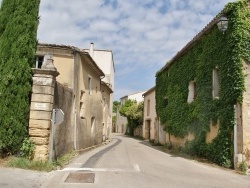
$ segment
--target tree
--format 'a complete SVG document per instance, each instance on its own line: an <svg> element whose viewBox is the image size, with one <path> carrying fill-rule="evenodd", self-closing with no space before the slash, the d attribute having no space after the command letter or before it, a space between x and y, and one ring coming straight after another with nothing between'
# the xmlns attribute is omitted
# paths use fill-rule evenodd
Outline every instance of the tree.
<svg viewBox="0 0 250 188"><path fill-rule="evenodd" d="M120 102L118 101L114 101L113 104L113 112L116 113L117 109L120 105Z"/></svg>
<svg viewBox="0 0 250 188"><path fill-rule="evenodd" d="M30 101L31 85L32 76L31 69L33 65L36 49L37 41L36 39L38 23L38 16L40 0L3 0L0 10L0 89L0 153L14 153L18 151L24 138L27 134Z"/></svg>
<svg viewBox="0 0 250 188"><path fill-rule="evenodd" d="M135 101L131 100L127 100L120 108L119 113L123 116L127 117L128 123L128 128L129 130L127 131L132 137L134 133L134 129L138 126L142 124L143 120L143 102L138 103Z"/></svg>

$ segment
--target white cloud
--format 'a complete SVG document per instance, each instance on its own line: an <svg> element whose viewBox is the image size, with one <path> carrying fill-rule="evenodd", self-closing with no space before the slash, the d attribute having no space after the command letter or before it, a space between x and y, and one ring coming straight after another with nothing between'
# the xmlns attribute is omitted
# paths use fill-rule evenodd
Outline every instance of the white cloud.
<svg viewBox="0 0 250 188"><path fill-rule="evenodd" d="M70 1L66 0L41 0L40 7L40 13L41 18L38 30L38 36L39 42L62 44L72 45L81 48L88 48L90 42L94 42L96 48L113 50L116 69L116 84L115 99L137 90L148 89L151 87L155 79L153 74L157 71L203 28L207 25L214 16L221 11L228 2L233 2L234 0L171 0L83 0L74 0ZM135 76L136 76L136 82L130 83L126 82ZM145 79L149 84L148 88ZM152 77L150 81L149 76Z"/></svg>
<svg viewBox="0 0 250 188"><path fill-rule="evenodd" d="M155 78L153 72L157 71L170 59L205 26L215 15L221 11L226 3L234 1L232 0L204 0L200 1L194 0L116 0L74 0L70 1L64 0L41 0L40 9L40 13L41 18L38 30L38 36L39 42L73 45L82 48L89 48L89 42L94 42L96 48L113 50L114 55L114 59L116 67L116 84L115 99L141 88L142 86L146 87L145 80L153 84ZM137 87L125 81L130 79L132 74L136 74L137 78ZM149 75L152 76L151 80L147 79ZM146 89L148 89L153 85L149 85Z"/></svg>

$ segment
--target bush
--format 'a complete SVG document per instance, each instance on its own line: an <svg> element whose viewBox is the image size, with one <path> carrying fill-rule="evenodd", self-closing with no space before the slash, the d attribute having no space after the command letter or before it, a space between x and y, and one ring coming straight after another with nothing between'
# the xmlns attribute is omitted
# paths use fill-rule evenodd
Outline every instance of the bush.
<svg viewBox="0 0 250 188"><path fill-rule="evenodd" d="M35 145L33 141L27 138L25 138L23 142L22 146L20 150L20 156L25 158L31 160L35 157L34 156Z"/></svg>
<svg viewBox="0 0 250 188"><path fill-rule="evenodd" d="M246 173L248 169L247 164L243 162L242 161L239 165L239 170L244 173Z"/></svg>

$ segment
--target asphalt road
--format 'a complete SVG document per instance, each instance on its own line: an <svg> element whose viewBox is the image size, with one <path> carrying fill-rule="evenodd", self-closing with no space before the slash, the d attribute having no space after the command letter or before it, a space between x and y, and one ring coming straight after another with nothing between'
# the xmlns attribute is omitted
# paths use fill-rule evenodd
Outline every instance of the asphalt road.
<svg viewBox="0 0 250 188"><path fill-rule="evenodd" d="M29 170L20 169L16 168L8 168L0 167L0 188L36 188L40 187L50 179L56 171L51 172L49 173L45 172L41 172Z"/></svg>
<svg viewBox="0 0 250 188"><path fill-rule="evenodd" d="M205 164L192 160L184 159L180 157L173 156L150 147L143 141L138 140L121 135L113 135L113 141L107 145L105 145L85 153L76 158L72 163L60 171L57 171L53 178L46 182L42 187L81 187L120 188L159 188L163 187L176 188L210 188L214 187L219 188L250 188L250 176L240 175L231 170L227 170Z"/></svg>

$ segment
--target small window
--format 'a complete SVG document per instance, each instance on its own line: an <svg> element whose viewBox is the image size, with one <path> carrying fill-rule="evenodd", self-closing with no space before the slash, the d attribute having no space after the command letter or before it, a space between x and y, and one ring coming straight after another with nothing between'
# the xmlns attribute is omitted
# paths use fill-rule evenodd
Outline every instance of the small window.
<svg viewBox="0 0 250 188"><path fill-rule="evenodd" d="M36 56L36 59L34 64L34 68L41 68L43 64L44 60L44 56Z"/></svg>
<svg viewBox="0 0 250 188"><path fill-rule="evenodd" d="M163 106L165 109L168 105L168 98L166 96L163 100Z"/></svg>
<svg viewBox="0 0 250 188"><path fill-rule="evenodd" d="M213 70L213 92L212 90L213 99L219 98L219 94L220 82L220 75L219 70L220 69L216 68L214 69Z"/></svg>
<svg viewBox="0 0 250 188"><path fill-rule="evenodd" d="M151 115L150 114L150 100L147 100L147 116Z"/></svg>
<svg viewBox="0 0 250 188"><path fill-rule="evenodd" d="M190 103L194 100L195 100L196 96L196 83L194 81L190 81L189 84L188 88L189 92L188 94L188 98L187 102Z"/></svg>
<svg viewBox="0 0 250 188"><path fill-rule="evenodd" d="M84 93L86 93L82 90L81 89L80 100L80 115L81 119L84 119L85 118L85 114L84 101Z"/></svg>
<svg viewBox="0 0 250 188"><path fill-rule="evenodd" d="M85 91L81 90L80 97L80 101L83 101L84 99L84 95Z"/></svg>
<svg viewBox="0 0 250 188"><path fill-rule="evenodd" d="M103 100L103 110L105 110L106 104L106 97L104 97Z"/></svg>
<svg viewBox="0 0 250 188"><path fill-rule="evenodd" d="M88 79L88 83L89 95L93 94L92 93L92 77L89 76Z"/></svg>
<svg viewBox="0 0 250 188"><path fill-rule="evenodd" d="M93 135L95 130L95 117L91 117L91 135Z"/></svg>

